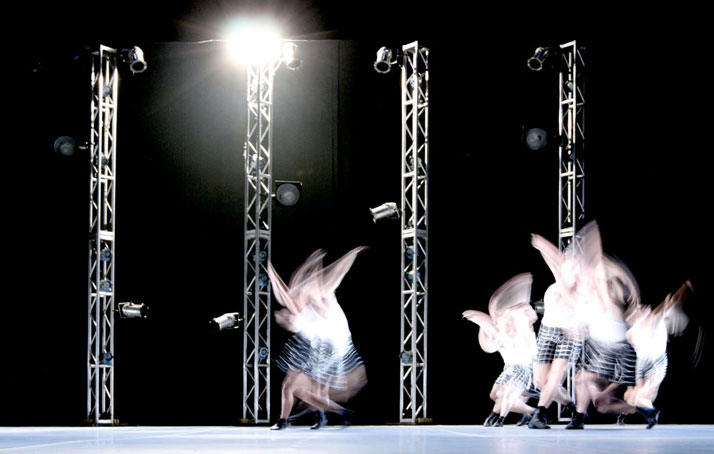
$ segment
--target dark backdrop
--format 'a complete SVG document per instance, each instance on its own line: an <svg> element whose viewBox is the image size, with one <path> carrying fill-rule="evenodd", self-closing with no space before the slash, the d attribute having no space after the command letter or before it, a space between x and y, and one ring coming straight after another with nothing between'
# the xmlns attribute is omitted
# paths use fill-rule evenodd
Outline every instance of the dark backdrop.
<svg viewBox="0 0 714 454"><path fill-rule="evenodd" d="M378 21L358 8L350 21L328 6L302 10L295 33L314 38L300 43L305 65L296 73L281 68L275 76L273 178L303 181L302 199L297 207L273 207L273 262L285 278L314 249L325 248L331 261L356 245L368 245L337 293L350 323L354 341L367 366L369 384L352 403L358 423L394 423L399 418L399 223L371 221L367 208L399 198L400 102L398 71L381 76L372 69L375 51L382 45L400 46L416 39L430 48L430 170L429 416L439 423L481 423L491 406L487 393L502 364L499 356L482 353L476 341L477 328L460 317L464 309L484 309L491 293L508 278L525 270L534 273L533 298L539 298L553 279L529 243L531 231L557 241L557 149L530 151L521 142L524 127L556 127L557 75L552 72L532 73L524 65L536 46L577 40L587 48L587 215L600 223L605 251L622 258L638 279L645 302L656 304L688 278L697 292L690 331L670 343L670 369L658 399L663 423L711 423L707 382L712 356L709 340L696 367L691 358L699 328L710 333L707 214L710 205L703 121L695 108L707 94L696 81L697 49L690 37L669 35L667 27L637 20L639 15L608 15L607 27L557 27L553 18L534 23L524 16L512 21L485 13L470 18L435 8L426 28ZM135 29L136 37L116 19L102 29L70 27L66 39L52 40L55 21L27 21L42 33L23 40L21 65L8 86L10 111L8 159L3 167L7 258L1 352L0 425L81 424L85 416L88 171L86 154L65 158L54 154L52 144L57 135L85 136L89 127L89 79L83 47L102 42L119 47L139 44L145 51L149 70L136 76L122 72L118 112L116 300L143 302L152 308L148 320L116 320L116 417L128 424L236 424L241 416L241 331L213 333L207 321L222 313L242 310L243 148L246 118L244 69L226 62L220 42L198 42L213 31L197 26L220 13L178 5L172 23L149 14ZM274 367L272 413L278 416L281 373ZM275 354L288 335L274 324L272 349Z"/></svg>

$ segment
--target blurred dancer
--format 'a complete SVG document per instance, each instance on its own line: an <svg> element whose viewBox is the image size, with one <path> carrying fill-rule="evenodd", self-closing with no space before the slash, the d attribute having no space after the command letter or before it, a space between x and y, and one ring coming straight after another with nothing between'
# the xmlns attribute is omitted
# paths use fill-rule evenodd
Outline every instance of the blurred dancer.
<svg viewBox="0 0 714 454"><path fill-rule="evenodd" d="M504 362L503 370L496 380L490 393L490 398L496 403L484 426L502 427L506 417L511 411L531 416L535 409L527 405L527 392L532 384L532 361L536 351L536 342L533 324L537 318L536 314L529 304L532 279L531 273L523 273L512 278L502 285L492 296L489 302L489 313L473 310L464 311L463 317L479 325L479 344L486 353L500 352Z"/></svg>
<svg viewBox="0 0 714 454"><path fill-rule="evenodd" d="M581 309L585 315L585 338L583 362L576 376L576 409L566 429L583 429L588 407L592 403L598 412L624 415L634 413L636 409L620 397L625 387L634 385L636 357L635 351L627 341L626 334L628 327L625 321L625 311L629 304L639 304L639 290L633 277L625 265L603 254L598 225L594 221L589 223L578 233L577 244L580 267L580 289L583 302Z"/></svg>
<svg viewBox="0 0 714 454"><path fill-rule="evenodd" d="M691 282L687 281L673 294L668 294L664 301L653 310L643 305L634 306L628 314L628 319L631 323L631 327L627 332L627 338L637 352L636 375L636 385L628 390L625 394L625 398L646 420L648 429L652 428L658 421L660 411L654 407L654 402L658 394L659 388L667 372L668 361L666 350L669 335L679 336L688 325L689 319L683 311L682 306L687 297L693 292Z"/></svg>
<svg viewBox="0 0 714 454"><path fill-rule="evenodd" d="M569 370L577 361L580 356L582 348L582 323L577 310L580 303L579 282L579 262L573 252L564 253L542 236L533 233L531 240L532 246L539 251L555 278L555 283L549 286L543 297L544 312L537 340L537 355L533 364L533 374L535 387L541 391L536 410L527 427L533 429L548 429L546 414L548 408L552 402L556 401L574 411L574 405L562 385Z"/></svg>
<svg viewBox="0 0 714 454"><path fill-rule="evenodd" d="M296 398L319 410L319 419L312 428L318 428L326 423L324 412L332 412L343 414L346 410L329 395L332 389L337 390L336 397L346 399L354 395L367 382L363 364L352 343L350 330L344 313L337 302L335 291L357 256L365 247L358 247L349 252L328 267L323 269L322 262L325 252L321 250L315 252L293 273L289 286L285 284L269 262L268 271L277 301L285 307L275 313L276 321L284 328L294 333L284 347L275 364L287 374L283 384L280 419L270 428L276 430L285 429Z"/></svg>

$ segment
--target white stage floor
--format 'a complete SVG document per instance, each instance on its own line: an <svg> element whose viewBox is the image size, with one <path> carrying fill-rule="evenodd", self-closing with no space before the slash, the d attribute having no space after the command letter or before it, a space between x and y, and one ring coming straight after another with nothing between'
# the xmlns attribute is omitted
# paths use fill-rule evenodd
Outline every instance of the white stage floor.
<svg viewBox="0 0 714 454"><path fill-rule="evenodd" d="M595 454L653 453L682 454L714 453L714 425L659 425L648 431L642 425L592 425L581 431L566 431L561 424L549 430L530 430L524 427L485 428L481 426L353 426L345 428L329 427L312 431L306 426L294 426L282 431L271 431L266 427L90 427L79 428L57 427L0 427L0 453L74 454L97 453L165 454L201 453L214 454L291 453L331 454L374 453L385 454L410 453L457 454L461 453L544 454Z"/></svg>

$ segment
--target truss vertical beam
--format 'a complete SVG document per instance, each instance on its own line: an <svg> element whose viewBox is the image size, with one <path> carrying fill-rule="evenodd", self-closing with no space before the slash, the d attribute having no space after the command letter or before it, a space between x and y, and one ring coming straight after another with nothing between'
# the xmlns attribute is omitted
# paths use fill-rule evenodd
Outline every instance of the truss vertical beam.
<svg viewBox="0 0 714 454"><path fill-rule="evenodd" d="M427 360L428 240L428 131L429 108L428 87L428 50L414 42L403 46L402 87L402 147L401 180L402 193L401 210L401 283L401 298L400 423L417 423L427 419Z"/></svg>
<svg viewBox="0 0 714 454"><path fill-rule="evenodd" d="M87 419L97 425L114 423L114 355L115 237L116 145L118 78L116 50L101 45L98 52L92 55L91 83L90 180L89 259L87 380Z"/></svg>
<svg viewBox="0 0 714 454"><path fill-rule="evenodd" d="M584 112L585 108L584 71L585 63L582 49L578 47L575 40L561 45L559 54L562 60L559 64L559 107L558 116L560 141L559 146L559 248L562 252L571 245L576 238L577 229L585 220L585 174L584 155L585 135ZM572 400L575 401L575 369L570 367L566 380L566 389ZM563 407L558 403L559 421L568 420L563 415Z"/></svg>
<svg viewBox="0 0 714 454"><path fill-rule="evenodd" d="M243 351L243 419L258 423L270 421L270 337L271 293L267 272L267 265L271 255L271 228L272 220L271 199L272 177L272 153L273 83L275 63L249 65L247 81L248 125L245 147L245 206L244 229L244 312Z"/></svg>
<svg viewBox="0 0 714 454"><path fill-rule="evenodd" d="M559 110L558 114L560 143L559 148L560 167L559 172L559 249L564 250L572 241L579 225L585 218L585 186L584 147L585 138L584 119L585 100L584 95L584 61L581 49L577 47L576 41L560 45L562 61L560 65L559 82Z"/></svg>

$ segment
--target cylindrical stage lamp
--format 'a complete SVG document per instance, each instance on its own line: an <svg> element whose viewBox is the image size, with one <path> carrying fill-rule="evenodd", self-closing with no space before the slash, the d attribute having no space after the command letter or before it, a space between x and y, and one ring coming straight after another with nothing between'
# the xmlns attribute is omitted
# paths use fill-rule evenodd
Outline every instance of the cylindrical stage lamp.
<svg viewBox="0 0 714 454"><path fill-rule="evenodd" d="M382 74L387 73L391 70L391 66L395 64L399 64L400 59L402 55L401 51L392 49L386 47L382 47L377 51L376 58L374 64L374 68L377 72Z"/></svg>
<svg viewBox="0 0 714 454"><path fill-rule="evenodd" d="M149 308L143 304L139 304L131 302L124 303L118 303L118 311L121 318L147 318L148 314Z"/></svg>
<svg viewBox="0 0 714 454"><path fill-rule="evenodd" d="M549 55L550 51L550 47L538 47L535 51L533 56L527 60L527 64L528 68L534 71L540 71L543 69L545 61Z"/></svg>
<svg viewBox="0 0 714 454"><path fill-rule="evenodd" d="M399 218L400 214L396 203L392 202L388 202L374 208L370 208L370 212L375 223L381 219L390 219Z"/></svg>
<svg viewBox="0 0 714 454"><path fill-rule="evenodd" d="M215 318L211 320L210 324L215 327L220 331L226 329L239 329L240 323L243 319L238 312L234 313L227 313Z"/></svg>

